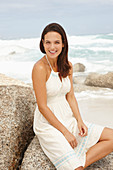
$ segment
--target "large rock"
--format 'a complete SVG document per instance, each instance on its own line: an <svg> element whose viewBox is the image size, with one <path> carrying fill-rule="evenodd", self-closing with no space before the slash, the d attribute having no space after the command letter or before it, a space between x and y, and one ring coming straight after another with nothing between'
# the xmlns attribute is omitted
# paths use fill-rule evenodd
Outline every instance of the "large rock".
<svg viewBox="0 0 113 170"><path fill-rule="evenodd" d="M44 153L40 146L39 141L36 135L34 138L27 149L24 155L23 162L22 160L21 170L48 170L52 169L50 170L55 170L55 167L54 166L49 159Z"/></svg>
<svg viewBox="0 0 113 170"><path fill-rule="evenodd" d="M77 76L79 75L75 76L73 76L73 84L84 84L84 82L86 78L86 76L84 75Z"/></svg>
<svg viewBox="0 0 113 170"><path fill-rule="evenodd" d="M85 70L85 66L84 65L80 63L77 63L73 65L73 72L84 72Z"/></svg>
<svg viewBox="0 0 113 170"><path fill-rule="evenodd" d="M108 72L108 73L103 75L96 73L92 73L88 75L84 83L85 83L85 85L91 86L95 86L109 88L113 89L113 72Z"/></svg>
<svg viewBox="0 0 113 170"><path fill-rule="evenodd" d="M0 169L3 170L8 170L18 169L22 159L24 151L25 151L28 145L33 138L34 134L32 129L33 119L34 112L36 103L35 102L33 91L31 87L20 81L4 76L6 75L0 74L0 115L1 121L0 119L1 124L0 127L1 127L0 131L1 129L0 137L1 135L0 144L1 149L0 147L1 152L0 159Z"/></svg>
<svg viewBox="0 0 113 170"><path fill-rule="evenodd" d="M25 153L23 161L21 166L21 170L55 170L55 167L54 166L49 159L44 153L41 148L37 137L35 136ZM113 168L113 153L110 154L104 158L94 163L85 169L90 170L100 170L98 169L102 170L104 169L107 170L112 170Z"/></svg>

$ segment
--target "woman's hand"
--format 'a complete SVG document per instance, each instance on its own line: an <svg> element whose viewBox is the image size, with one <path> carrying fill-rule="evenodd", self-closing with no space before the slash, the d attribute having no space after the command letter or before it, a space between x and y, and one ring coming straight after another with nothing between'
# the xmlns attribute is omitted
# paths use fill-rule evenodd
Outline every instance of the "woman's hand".
<svg viewBox="0 0 113 170"><path fill-rule="evenodd" d="M82 120L80 121L78 121L78 128L80 133L78 134L83 137L86 136L87 136L88 132L88 128L87 127Z"/></svg>
<svg viewBox="0 0 113 170"><path fill-rule="evenodd" d="M64 134L64 136L67 140L73 149L77 146L77 142L75 137L72 133L67 130L66 131Z"/></svg>

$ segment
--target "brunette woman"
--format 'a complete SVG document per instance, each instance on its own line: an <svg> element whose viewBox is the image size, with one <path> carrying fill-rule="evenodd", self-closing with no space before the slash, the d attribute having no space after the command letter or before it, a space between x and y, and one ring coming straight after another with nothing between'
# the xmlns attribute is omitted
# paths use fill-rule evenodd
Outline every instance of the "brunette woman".
<svg viewBox="0 0 113 170"><path fill-rule="evenodd" d="M73 84L73 70L71 62L68 61L68 44L66 34L62 26L56 23L53 23L46 26L42 33L40 44L40 49L44 56L35 64L33 68L32 75L33 85L37 101L37 105L34 117L34 131L38 138L41 146L46 155L47 155L58 170L81 170L88 166L94 162L104 157L108 154L113 151L113 130L111 129L83 121L81 117L76 99L74 95Z"/></svg>

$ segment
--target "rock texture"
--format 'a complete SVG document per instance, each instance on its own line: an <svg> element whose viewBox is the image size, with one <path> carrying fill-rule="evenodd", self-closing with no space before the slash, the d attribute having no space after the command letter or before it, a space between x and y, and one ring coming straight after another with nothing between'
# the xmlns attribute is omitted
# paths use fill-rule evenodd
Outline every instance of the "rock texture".
<svg viewBox="0 0 113 170"><path fill-rule="evenodd" d="M35 136L34 138L27 149L25 153L23 161L22 160L21 170L48 170L52 169L50 170L55 170L55 167L54 166L49 159L44 153L40 146L38 138Z"/></svg>
<svg viewBox="0 0 113 170"><path fill-rule="evenodd" d="M73 72L84 72L85 70L85 66L84 65L80 63L77 63L73 65Z"/></svg>
<svg viewBox="0 0 113 170"><path fill-rule="evenodd" d="M96 91L103 90L104 92L108 92L108 89L103 87L93 86L84 85L86 84L84 83L86 79L86 75L77 75L79 76L74 76L73 79L73 84L74 90L75 92L90 91ZM113 89L109 89L109 92L113 92Z"/></svg>
<svg viewBox="0 0 113 170"><path fill-rule="evenodd" d="M95 86L109 88L113 89L113 72L108 72L107 74L101 75L97 73L92 73L89 75L87 77L85 81L85 85L91 86Z"/></svg>
<svg viewBox="0 0 113 170"><path fill-rule="evenodd" d="M46 155L44 153L41 148L37 137L35 136L25 153L23 161L21 166L21 170L56 170L54 166L50 161ZM98 161L86 168L86 170L112 170L113 168L113 153L110 154L106 157Z"/></svg>
<svg viewBox="0 0 113 170"><path fill-rule="evenodd" d="M84 84L84 82L86 78L86 76L82 75L78 75L80 76L73 76L73 83L76 84Z"/></svg>
<svg viewBox="0 0 113 170"><path fill-rule="evenodd" d="M4 76L6 75L0 74L0 119L1 117L0 123L1 121L0 130L0 147L1 152L0 159L0 168L1 170L5 170L10 169L8 170L18 169L20 163L23 156L23 153L32 139L33 139L34 134L32 129L33 119L34 112L36 103L35 102L34 95L31 87L20 81Z"/></svg>

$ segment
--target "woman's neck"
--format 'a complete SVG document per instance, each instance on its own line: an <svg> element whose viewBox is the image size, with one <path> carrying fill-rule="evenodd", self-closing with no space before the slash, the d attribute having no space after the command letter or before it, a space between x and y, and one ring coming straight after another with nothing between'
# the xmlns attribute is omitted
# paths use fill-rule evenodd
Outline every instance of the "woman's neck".
<svg viewBox="0 0 113 170"><path fill-rule="evenodd" d="M52 68L55 68L53 69L57 71L58 66L57 65L57 57L55 58L51 58L47 56L47 57Z"/></svg>

